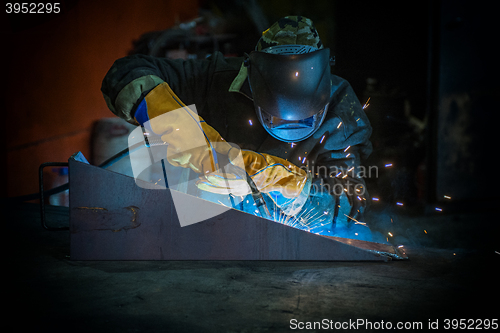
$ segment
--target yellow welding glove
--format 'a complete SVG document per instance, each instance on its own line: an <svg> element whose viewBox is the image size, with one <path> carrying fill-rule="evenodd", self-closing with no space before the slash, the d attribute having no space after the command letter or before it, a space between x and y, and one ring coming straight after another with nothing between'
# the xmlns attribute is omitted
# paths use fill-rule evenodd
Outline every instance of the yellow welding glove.
<svg viewBox="0 0 500 333"><path fill-rule="evenodd" d="M203 176L197 184L200 189L214 193L244 195L252 193L245 176L245 172L250 176L259 191L266 193L277 192L284 198L296 200L300 195L309 191L310 179L307 172L285 160L275 156L248 151L243 151L225 141L216 130L206 123L194 110L193 106L187 106L177 97L168 84L164 82L149 92L137 108L135 115L136 120L161 138L168 145L167 160L172 165L191 169ZM219 159L229 162L227 167L220 168L218 164Z"/></svg>
<svg viewBox="0 0 500 333"><path fill-rule="evenodd" d="M197 183L198 188L214 193L221 194L230 194L242 196L250 194L251 190L244 175L243 176L233 169L243 169L250 177L260 192L268 194L277 206L281 208L282 212L288 215L294 215L298 213L305 203L309 196L312 180L311 174L287 161L278 157L246 150L241 150L234 146L228 153L230 165L217 172L207 174L201 179Z"/></svg>
<svg viewBox="0 0 500 333"><path fill-rule="evenodd" d="M163 82L149 92L137 108L135 115L136 120L157 135L161 137L162 141L168 144L167 161L172 165L191 169L197 173L203 174L213 172L218 169L216 152L222 154L226 154L232 146L223 140L219 133L205 122L195 111L194 106L186 106L176 95L167 83Z"/></svg>

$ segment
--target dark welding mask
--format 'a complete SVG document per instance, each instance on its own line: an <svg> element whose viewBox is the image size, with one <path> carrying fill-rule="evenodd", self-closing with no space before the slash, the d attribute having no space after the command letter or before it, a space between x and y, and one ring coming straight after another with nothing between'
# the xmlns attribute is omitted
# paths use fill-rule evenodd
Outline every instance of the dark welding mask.
<svg viewBox="0 0 500 333"><path fill-rule="evenodd" d="M324 120L327 112L330 99L331 89L330 66L332 62L329 48L318 49L305 45L280 45L266 48L260 51L251 52L246 62L248 69L248 77L256 111L259 121L269 134L279 140L286 142L298 142L306 139L316 132Z"/></svg>

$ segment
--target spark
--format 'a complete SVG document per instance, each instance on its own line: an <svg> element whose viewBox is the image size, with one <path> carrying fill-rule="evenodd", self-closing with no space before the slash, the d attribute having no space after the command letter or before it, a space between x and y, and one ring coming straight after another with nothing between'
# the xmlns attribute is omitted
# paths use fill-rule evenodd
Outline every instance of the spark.
<svg viewBox="0 0 500 333"><path fill-rule="evenodd" d="M346 158L350 156L351 154L352 153L348 153L346 156Z"/></svg>
<svg viewBox="0 0 500 333"><path fill-rule="evenodd" d="M337 129L341 127L340 126L342 125L342 122L340 122L337 127Z"/></svg>
<svg viewBox="0 0 500 333"><path fill-rule="evenodd" d="M219 203L224 206L230 208L228 206L223 203L219 200L218 201Z"/></svg>
<svg viewBox="0 0 500 333"><path fill-rule="evenodd" d="M352 146L348 146L348 147L344 149L344 153L345 152Z"/></svg>
<svg viewBox="0 0 500 333"><path fill-rule="evenodd" d="M295 72L295 76L298 77L299 73L297 72Z"/></svg>
<svg viewBox="0 0 500 333"><path fill-rule="evenodd" d="M405 245L400 245L396 248L401 248Z"/></svg>
<svg viewBox="0 0 500 333"><path fill-rule="evenodd" d="M425 229L423 230L426 235L427 233L427 231Z"/></svg>
<svg viewBox="0 0 500 333"><path fill-rule="evenodd" d="M297 145L296 144L296 143L292 142L291 144L291 148L292 148Z"/></svg>
<svg viewBox="0 0 500 333"><path fill-rule="evenodd" d="M379 198L373 197L372 200L375 201L379 201Z"/></svg>
<svg viewBox="0 0 500 333"><path fill-rule="evenodd" d="M302 160L302 163L304 163L306 159L306 158L305 156Z"/></svg>
<svg viewBox="0 0 500 333"><path fill-rule="evenodd" d="M249 120L249 124L252 125L253 125L252 120Z"/></svg>
<svg viewBox="0 0 500 333"><path fill-rule="evenodd" d="M366 223L365 222L361 222L345 214L344 215L355 222L355 224L359 224L367 226L366 225Z"/></svg>
<svg viewBox="0 0 500 333"><path fill-rule="evenodd" d="M357 198L360 202L362 200L360 196L357 196Z"/></svg>
<svg viewBox="0 0 500 333"><path fill-rule="evenodd" d="M387 163L389 164L385 164L386 169L387 167L391 167L394 165L391 163Z"/></svg>
<svg viewBox="0 0 500 333"><path fill-rule="evenodd" d="M436 211L440 211L441 213L442 209L437 207L435 209Z"/></svg>
<svg viewBox="0 0 500 333"><path fill-rule="evenodd" d="M402 206L403 206L403 203L399 202L396 202L397 205Z"/></svg>
<svg viewBox="0 0 500 333"><path fill-rule="evenodd" d="M450 196L446 195L444 195L444 198L449 200L452 198Z"/></svg>
<svg viewBox="0 0 500 333"><path fill-rule="evenodd" d="M370 105L369 102L371 97L369 97L367 101L365 103L363 107L363 109L365 109Z"/></svg>
<svg viewBox="0 0 500 333"><path fill-rule="evenodd" d="M388 232L388 235L391 237L393 237L393 234L390 232Z"/></svg>
<svg viewBox="0 0 500 333"><path fill-rule="evenodd" d="M320 141L320 145L322 143L325 137L325 135L323 135Z"/></svg>

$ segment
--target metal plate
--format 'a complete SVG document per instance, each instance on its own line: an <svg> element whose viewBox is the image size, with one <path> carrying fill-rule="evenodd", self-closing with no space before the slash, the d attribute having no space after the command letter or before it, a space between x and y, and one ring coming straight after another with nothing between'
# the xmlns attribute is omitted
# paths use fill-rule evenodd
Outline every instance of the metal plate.
<svg viewBox="0 0 500 333"><path fill-rule="evenodd" d="M320 260L349 261L354 260L385 261L394 257L397 252L392 246L375 243L341 239L317 235L232 209L201 222L183 227L180 226L178 216L182 211L177 212L169 189L146 189L137 185L134 178L97 167L71 158L69 162L70 186L70 221L71 259L76 260ZM213 203L194 197L189 197L192 202L190 209ZM175 195L187 195L179 192Z"/></svg>

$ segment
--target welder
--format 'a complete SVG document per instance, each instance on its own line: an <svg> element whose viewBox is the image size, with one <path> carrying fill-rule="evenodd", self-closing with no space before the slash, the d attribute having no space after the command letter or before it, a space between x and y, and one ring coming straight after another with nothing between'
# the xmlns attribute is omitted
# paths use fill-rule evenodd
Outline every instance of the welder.
<svg viewBox="0 0 500 333"><path fill-rule="evenodd" d="M339 226L348 227L363 220L362 215L368 200L363 176L358 173L361 160L371 153L371 126L353 90L347 81L331 73L334 59L329 49L324 47L311 20L302 16L288 16L279 20L263 33L254 50L244 57L225 58L221 53L215 52L206 59L177 60L140 55L127 56L116 61L103 80L102 91L108 106L116 115L135 125L146 125L168 144L167 161L175 167L186 168L197 174L199 178L197 185L200 190L209 193L243 196L260 192L271 205L271 214L287 217L279 221L300 216L304 217L302 227L311 231L306 216L322 222L321 227L313 231L324 235ZM187 148L195 130L201 131L206 139L206 145ZM221 172L217 165L222 160L234 167ZM196 105L196 113L189 109L188 105Z"/></svg>

